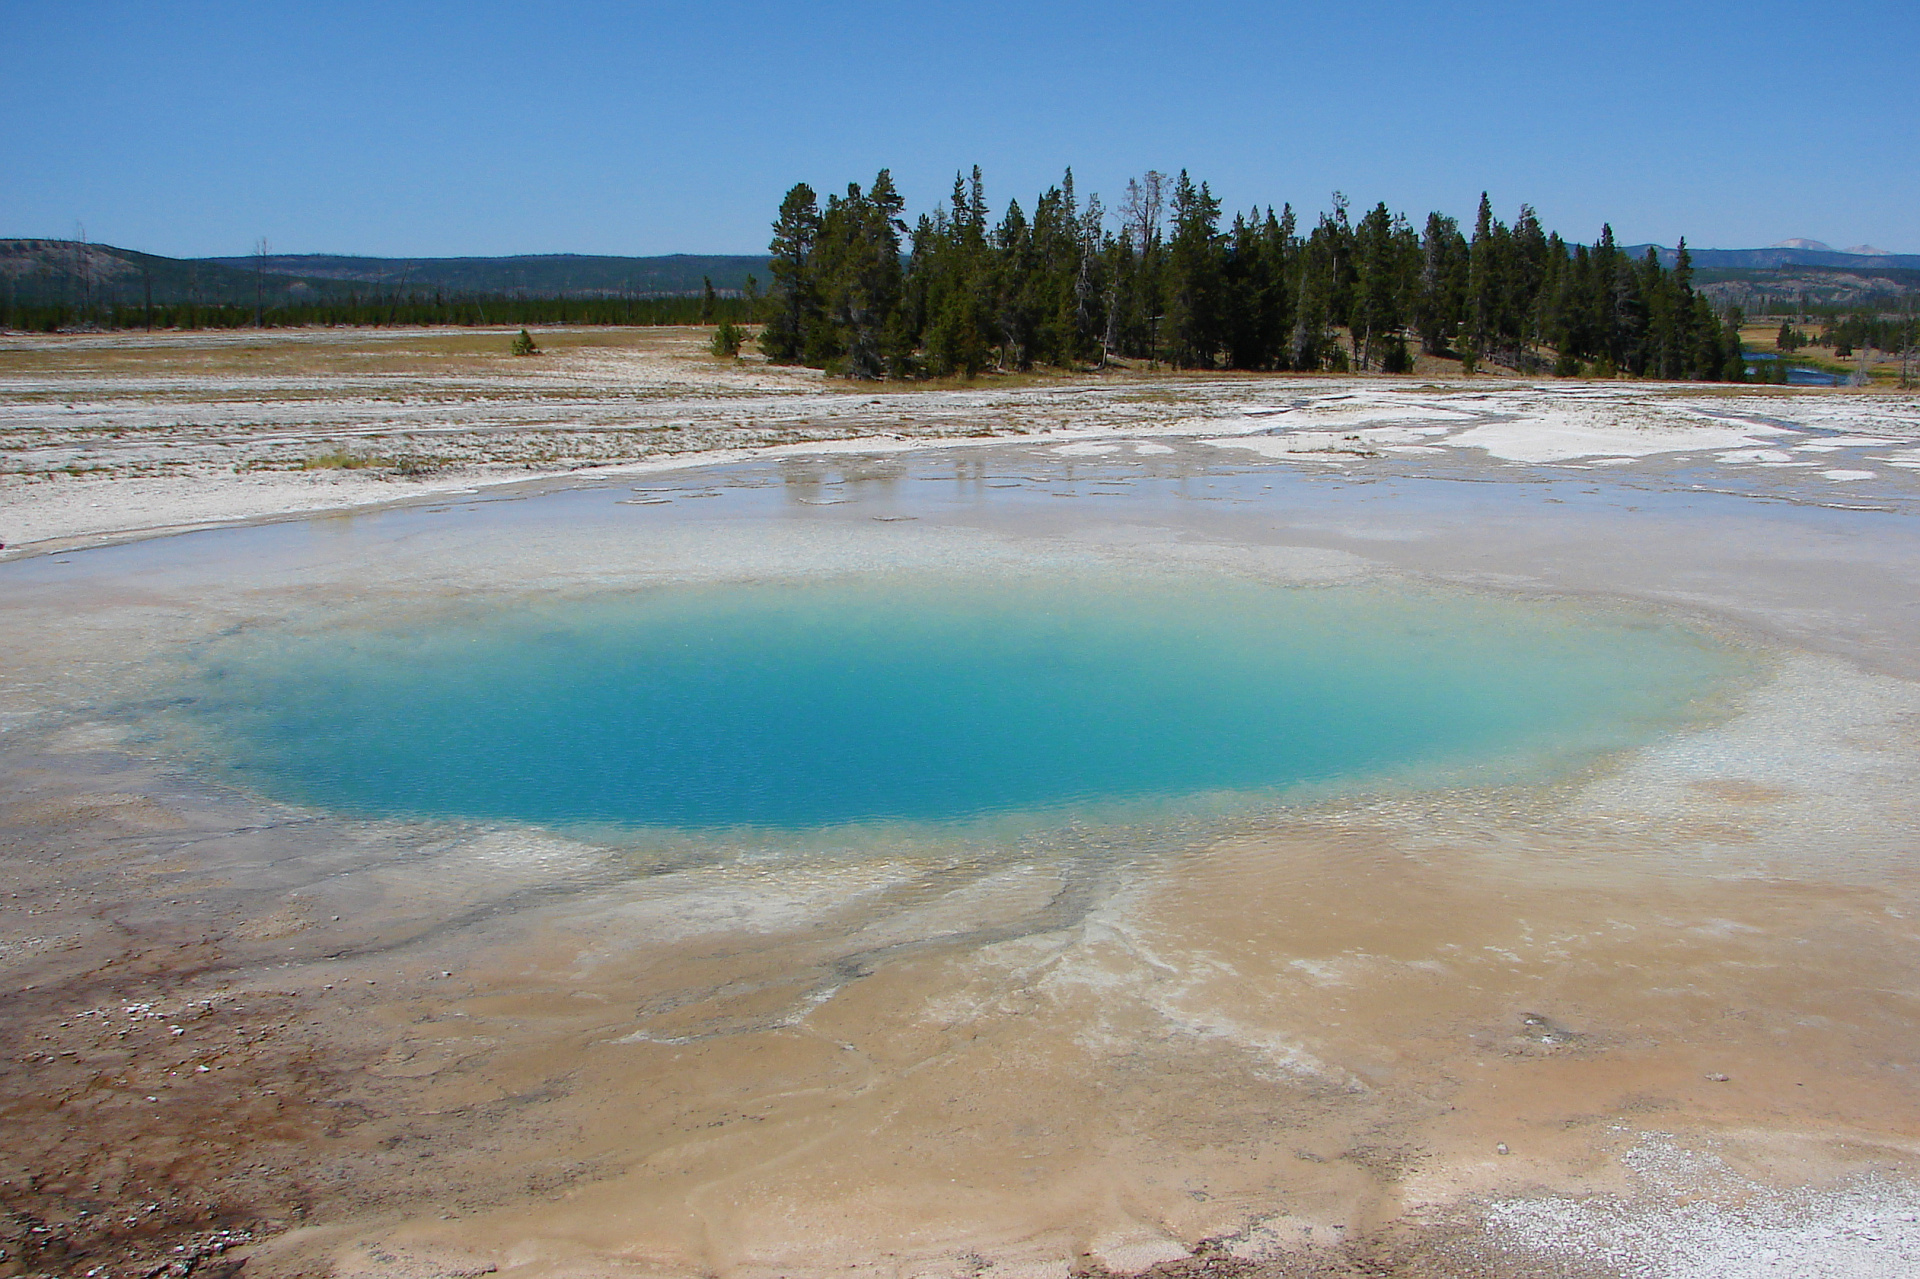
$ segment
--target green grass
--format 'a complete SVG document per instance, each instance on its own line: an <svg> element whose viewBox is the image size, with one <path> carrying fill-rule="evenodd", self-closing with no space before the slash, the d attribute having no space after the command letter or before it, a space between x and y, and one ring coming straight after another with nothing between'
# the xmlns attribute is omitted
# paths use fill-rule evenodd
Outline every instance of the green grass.
<svg viewBox="0 0 1920 1279"><path fill-rule="evenodd" d="M302 470L350 470L384 468L392 465L392 459L371 455L355 454L339 448L308 457L298 467Z"/></svg>
<svg viewBox="0 0 1920 1279"><path fill-rule="evenodd" d="M441 464L433 459L408 455L392 456L373 454L354 454L340 447L326 452L310 456L299 463L296 469L304 471L325 470L381 470L404 476L428 475L442 468Z"/></svg>

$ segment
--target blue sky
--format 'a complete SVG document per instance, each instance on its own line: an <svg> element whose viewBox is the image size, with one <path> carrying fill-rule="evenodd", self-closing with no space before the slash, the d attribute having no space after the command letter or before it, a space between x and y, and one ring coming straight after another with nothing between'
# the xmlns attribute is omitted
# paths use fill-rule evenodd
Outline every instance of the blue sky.
<svg viewBox="0 0 1920 1279"><path fill-rule="evenodd" d="M1468 220L1484 187L1504 218L1529 200L1549 227L1584 240L1610 219L1622 241L1746 248L1794 235L1920 253L1920 5L1908 0L1457 3L857 3L412 3L0 3L0 236L73 236L178 256L244 253L263 235L277 251L418 254L761 252L781 192L800 179L825 192L890 166L914 213L942 198L957 167L982 164L993 203L1030 198L1072 164L1080 190L1116 200L1129 174L1187 168L1236 208L1284 201L1317 212L1335 190L1421 218L1435 207Z"/></svg>

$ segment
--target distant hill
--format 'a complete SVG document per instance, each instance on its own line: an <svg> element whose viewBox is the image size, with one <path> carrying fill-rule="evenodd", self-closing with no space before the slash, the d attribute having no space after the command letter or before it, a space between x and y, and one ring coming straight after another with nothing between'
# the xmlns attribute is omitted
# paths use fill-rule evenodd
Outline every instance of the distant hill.
<svg viewBox="0 0 1920 1279"><path fill-rule="evenodd" d="M768 257L760 255L670 255L651 257L625 257L564 254L485 257L395 259L315 254L200 259L223 267L312 280L350 281L387 289L442 290L449 293L536 296L602 296L688 294L700 292L709 278L717 292L743 292L749 274L756 276L762 293L769 282Z"/></svg>
<svg viewBox="0 0 1920 1279"><path fill-rule="evenodd" d="M1700 291L1720 305L1738 305L1750 315L1800 311L1808 307L1837 307L1850 310L1902 310L1920 295L1920 269L1857 267L1842 268L1809 266L1768 269L1708 268L1695 271L1695 282Z"/></svg>
<svg viewBox="0 0 1920 1279"><path fill-rule="evenodd" d="M1840 252L1851 255L1883 257L1893 256L1890 252L1870 245L1856 245L1843 250L1835 250L1829 245L1821 241L1803 238L1789 238L1766 247L1775 248L1804 249L1826 252Z"/></svg>
<svg viewBox="0 0 1920 1279"><path fill-rule="evenodd" d="M1833 250L1817 241L1795 240L1759 249L1699 249L1688 246L1693 265L1700 268L1755 269L1777 269L1785 267L1824 267L1870 269L1920 269L1920 255L1889 254L1864 246L1852 251ZM1677 257L1676 249L1644 244L1630 247L1625 251L1638 258L1650 247L1657 250L1664 265L1671 266Z"/></svg>
<svg viewBox="0 0 1920 1279"><path fill-rule="evenodd" d="M157 305L277 305L379 295L563 297L654 297L698 294L709 277L718 293L741 293L751 273L764 293L770 280L767 257L750 255L671 255L648 257L541 255L489 258L389 259L335 255L294 255L177 259L104 245L57 240L0 239L0 293L15 304L141 304L150 298Z"/></svg>
<svg viewBox="0 0 1920 1279"><path fill-rule="evenodd" d="M151 296L155 304L253 304L259 282L252 271L243 272L220 264L170 258L102 245L59 240L13 239L0 241L0 290L11 303L63 305L137 305ZM269 305L290 294L320 295L325 287L317 282L280 280L260 291Z"/></svg>
<svg viewBox="0 0 1920 1279"><path fill-rule="evenodd" d="M1920 255L1834 250L1818 241L1796 239L1757 249L1695 249L1689 246L1697 287L1718 305L1738 305L1751 314L1793 310L1800 306L1870 308L1906 305L1905 299L1920 293ZM1637 259L1653 248L1664 266L1671 267L1677 259L1677 249L1644 244L1624 250Z"/></svg>
<svg viewBox="0 0 1920 1279"><path fill-rule="evenodd" d="M185 308L161 323L249 323L257 310L304 317L291 322L392 322L410 302L418 322L501 322L511 313L525 322L634 322L637 299L652 299L641 322L685 322L673 301L698 295L706 278L723 297L738 297L752 274L763 296L771 283L768 257L756 255L670 255L646 257L575 255L395 259L321 254L177 259L103 245L60 240L0 239L0 324L55 325L84 322L136 308ZM1815 241L1798 240L1757 249L1690 249L1699 288L1716 302L1759 314L1816 307L1903 308L1920 294L1920 255L1836 251ZM1637 258L1652 247L1669 267L1677 253L1663 246L1638 245L1626 250ZM224 319L207 319L200 308L226 308Z"/></svg>

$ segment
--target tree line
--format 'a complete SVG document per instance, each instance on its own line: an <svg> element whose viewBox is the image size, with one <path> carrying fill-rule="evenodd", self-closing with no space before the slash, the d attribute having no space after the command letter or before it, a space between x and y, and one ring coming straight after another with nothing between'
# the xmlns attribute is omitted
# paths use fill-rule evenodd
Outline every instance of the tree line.
<svg viewBox="0 0 1920 1279"><path fill-rule="evenodd" d="M466 295L398 293L258 306L239 302L173 302L148 305L139 301L69 302L19 302L0 291L0 328L42 333L76 329L232 329L258 327L343 326L512 326L541 325L640 326L751 322L765 301L715 294L710 288L694 296L530 298L516 295Z"/></svg>
<svg viewBox="0 0 1920 1279"><path fill-rule="evenodd" d="M1024 210L1016 199L993 219L978 166L955 179L948 203L908 223L888 170L825 201L805 182L789 189L773 222L771 285L760 344L767 357L864 378L974 375L984 370L1103 366L1114 356L1193 369L1408 372L1420 351L1527 371L1737 381L1745 375L1736 317L1722 317L1695 288L1684 240L1672 269L1651 252L1636 260L1616 246L1610 226L1591 245L1567 243L1524 204L1511 225L1498 220L1484 194L1470 234L1452 217L1433 212L1420 230L1381 203L1355 217L1344 196L1305 229L1289 204L1225 215L1207 183L1151 172L1130 182L1112 218L1097 196L1079 201L1070 171Z"/></svg>
<svg viewBox="0 0 1920 1279"><path fill-rule="evenodd" d="M1904 315L1878 315L1868 312L1856 312L1851 315L1830 314L1823 329L1820 342L1834 347L1838 356L1850 356L1856 348L1869 347L1885 352L1898 353L1913 350L1920 341L1920 317L1910 310ZM1801 333L1801 345L1807 344Z"/></svg>

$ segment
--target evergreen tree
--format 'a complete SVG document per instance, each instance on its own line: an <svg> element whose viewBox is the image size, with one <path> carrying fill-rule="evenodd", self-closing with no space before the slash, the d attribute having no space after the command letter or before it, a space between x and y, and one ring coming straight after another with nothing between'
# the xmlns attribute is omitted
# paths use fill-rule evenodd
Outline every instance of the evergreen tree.
<svg viewBox="0 0 1920 1279"><path fill-rule="evenodd" d="M1468 347L1476 358L1487 353L1497 338L1504 287L1504 251L1505 229L1493 218L1489 196L1483 191L1469 248L1468 286L1466 304L1466 339Z"/></svg>
<svg viewBox="0 0 1920 1279"><path fill-rule="evenodd" d="M1529 352L1530 346L1539 340L1542 329L1540 301L1550 280L1551 267L1551 249L1532 206L1523 203L1510 233L1508 260L1499 328L1502 348L1509 352L1512 365L1522 369L1533 369L1536 365Z"/></svg>
<svg viewBox="0 0 1920 1279"><path fill-rule="evenodd" d="M1468 248L1455 219L1436 212L1429 214L1421 244L1421 266L1418 307L1415 321L1425 351L1432 355L1448 354L1461 324L1467 288Z"/></svg>
<svg viewBox="0 0 1920 1279"><path fill-rule="evenodd" d="M805 336L806 361L828 367L840 365L848 376L870 379L906 371L908 339L899 322L904 289L899 234L905 229L898 216L905 205L884 168L864 193L858 183L849 183L845 197L832 196L821 219L814 266L822 303L819 318Z"/></svg>
<svg viewBox="0 0 1920 1279"><path fill-rule="evenodd" d="M1166 293L1166 323L1170 361L1178 368L1211 368L1220 345L1222 276L1222 250L1218 228L1220 205L1204 182L1196 188L1183 169L1176 182L1172 207L1173 226L1168 245Z"/></svg>
<svg viewBox="0 0 1920 1279"><path fill-rule="evenodd" d="M1333 329L1349 323L1353 294L1353 231L1346 217L1346 199L1335 192L1333 213L1324 213L1301 249L1297 278L1290 363L1294 369L1344 371L1347 367L1347 351L1336 341Z"/></svg>
<svg viewBox="0 0 1920 1279"><path fill-rule="evenodd" d="M1031 286L1035 260L1031 231L1019 201L1010 200L1005 216L992 234L998 268L995 274L994 293L997 303L995 318L1003 366L1023 370L1032 367L1031 353L1037 326L1036 306Z"/></svg>
<svg viewBox="0 0 1920 1279"><path fill-rule="evenodd" d="M1238 369L1263 370L1275 367L1286 332L1277 312L1287 294L1278 277L1283 267L1283 256L1278 244L1278 225L1270 208L1263 223L1257 210L1250 215L1236 214L1229 234L1223 269L1223 337L1227 366Z"/></svg>
<svg viewBox="0 0 1920 1279"><path fill-rule="evenodd" d="M1404 219L1391 214L1382 202L1361 219L1354 232L1355 293L1349 321L1358 362L1364 370L1393 352L1398 372L1410 367L1404 347L1404 331L1412 318L1422 265L1421 246Z"/></svg>
<svg viewBox="0 0 1920 1279"><path fill-rule="evenodd" d="M760 337L761 350L775 363L798 363L805 354L806 333L817 323L820 303L812 262L822 223L815 193L806 183L798 183L786 194L773 227L770 270L773 278L768 321Z"/></svg>

